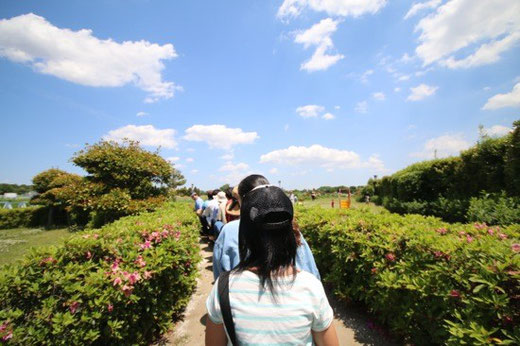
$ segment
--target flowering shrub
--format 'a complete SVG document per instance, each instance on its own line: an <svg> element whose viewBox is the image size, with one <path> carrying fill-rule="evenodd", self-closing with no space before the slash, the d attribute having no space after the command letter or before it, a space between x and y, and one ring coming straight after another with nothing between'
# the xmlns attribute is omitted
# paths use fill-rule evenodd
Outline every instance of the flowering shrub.
<svg viewBox="0 0 520 346"><path fill-rule="evenodd" d="M438 344L520 344L520 225L513 225L506 228L492 227L479 223L466 225L445 223L436 218L413 215L402 216L386 212L376 214L366 210L337 211L318 208L300 208L297 213L298 222L313 251L324 280L334 288L334 292L341 298L364 303L385 324L408 342L419 345Z"/></svg>
<svg viewBox="0 0 520 346"><path fill-rule="evenodd" d="M125 344L146 344L168 328L173 320L185 307L195 286L196 268L199 258L197 221L187 204L172 204L157 211L123 218L98 230L79 233L60 247L35 250L20 263L3 268L0 272L0 340L12 344L26 345L31 344L96 344L100 345Z"/></svg>

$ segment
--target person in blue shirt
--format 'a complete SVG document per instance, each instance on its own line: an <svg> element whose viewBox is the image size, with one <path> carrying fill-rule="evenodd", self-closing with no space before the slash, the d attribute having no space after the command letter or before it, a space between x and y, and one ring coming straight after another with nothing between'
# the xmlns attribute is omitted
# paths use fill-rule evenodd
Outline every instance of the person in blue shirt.
<svg viewBox="0 0 520 346"><path fill-rule="evenodd" d="M199 195L195 192L191 193L191 197L195 202L194 206L194 210L197 215L198 216L201 223L201 234L207 234L208 230L208 224L206 219L203 215L203 212L205 208L205 203Z"/></svg>
<svg viewBox="0 0 520 346"><path fill-rule="evenodd" d="M228 223L222 228L213 248L213 270L215 281L221 273L235 268L240 263L239 248L239 230L240 220L236 220ZM301 245L297 247L296 262L297 269L306 271L312 274L319 280L321 280L314 258L308 244L300 232L300 241ZM264 177L260 175L250 175L242 180L238 188L239 191L238 202L241 203L241 197L246 194L254 188L261 185L268 185L269 181Z"/></svg>

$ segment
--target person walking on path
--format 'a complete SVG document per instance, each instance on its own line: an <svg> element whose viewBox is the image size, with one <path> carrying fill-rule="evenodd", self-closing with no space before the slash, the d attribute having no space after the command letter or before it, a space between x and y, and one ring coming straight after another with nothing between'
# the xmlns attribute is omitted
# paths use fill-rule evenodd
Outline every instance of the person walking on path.
<svg viewBox="0 0 520 346"><path fill-rule="evenodd" d="M213 252L213 272L215 280L223 271L228 271L236 267L240 263L239 246L239 232L240 220L235 220L224 225L214 245ZM308 244L299 230L295 222L294 225L294 231L299 241L298 244L296 258L296 265L297 269L303 270L313 274L319 280L321 280L320 274L317 267L311 250ZM242 180L238 186L238 202L241 203L241 198L257 186L264 185L268 185L269 181L264 177L260 175L250 175Z"/></svg>
<svg viewBox="0 0 520 346"><path fill-rule="evenodd" d="M239 250L241 259L237 268L229 273L218 278L206 302L208 313L206 324L206 345L225 346L229 339L233 345L248 344L293 345L315 345L334 346L339 345L333 321L333 312L320 281L311 274L296 269L296 256L297 244L293 228L293 207L291 201L279 187L268 185L260 185L242 196ZM227 287L229 291L225 297L219 287ZM220 286L219 280L226 280ZM221 306L222 301L229 303Z"/></svg>

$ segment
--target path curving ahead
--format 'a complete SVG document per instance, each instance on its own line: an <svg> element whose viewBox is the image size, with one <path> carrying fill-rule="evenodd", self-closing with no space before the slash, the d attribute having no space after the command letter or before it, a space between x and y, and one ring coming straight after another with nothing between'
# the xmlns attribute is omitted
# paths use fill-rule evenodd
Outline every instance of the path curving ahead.
<svg viewBox="0 0 520 346"><path fill-rule="evenodd" d="M201 254L203 259L199 265L200 276L197 280L197 287L186 309L183 320L177 323L174 327L174 331L164 336L163 340L159 344L161 345L188 346L195 346L204 345L206 312L205 301L212 288L213 283L212 262L212 249L205 239L200 241ZM374 330L369 328L370 322L368 318L361 313L354 311L350 311L341 307L331 294L328 294L330 302L335 312L335 318L333 322L336 328L341 346L352 345L368 345L381 346L391 345L382 335Z"/></svg>

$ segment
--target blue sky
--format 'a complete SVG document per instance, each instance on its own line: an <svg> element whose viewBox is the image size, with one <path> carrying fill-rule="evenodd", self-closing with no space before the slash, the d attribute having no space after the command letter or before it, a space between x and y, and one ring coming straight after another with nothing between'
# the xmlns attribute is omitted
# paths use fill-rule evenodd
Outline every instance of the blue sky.
<svg viewBox="0 0 520 346"><path fill-rule="evenodd" d="M191 183L204 189L234 183L249 173L261 173L289 188L317 187L321 185L362 185L372 176L389 174L419 160L454 155L476 142L480 123L490 135L505 135L514 120L520 119L520 3L516 0L441 0L417 1L356 0L198 1L19 1L3 0L0 7L0 97L2 124L0 182L29 183L34 175L53 166L82 175L82 171L68 162L74 152L103 138L120 140L123 136L139 140L147 149L154 150L160 145L160 154L174 163Z"/></svg>

